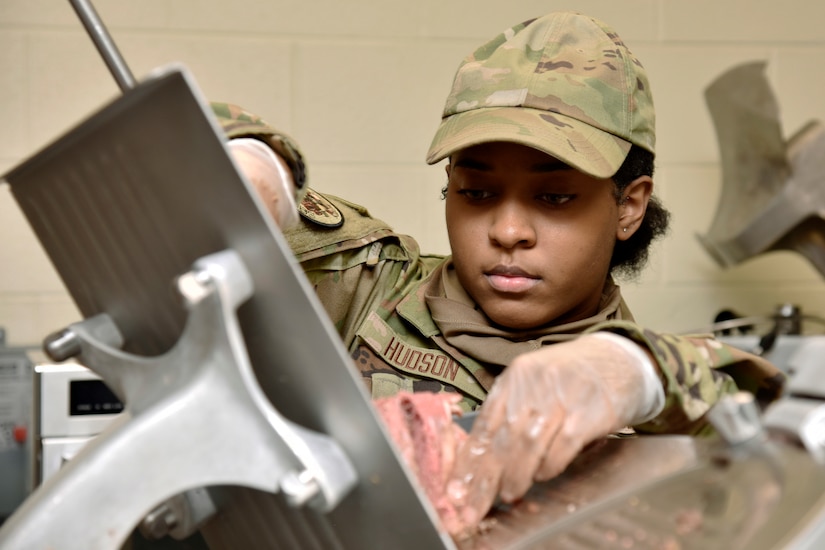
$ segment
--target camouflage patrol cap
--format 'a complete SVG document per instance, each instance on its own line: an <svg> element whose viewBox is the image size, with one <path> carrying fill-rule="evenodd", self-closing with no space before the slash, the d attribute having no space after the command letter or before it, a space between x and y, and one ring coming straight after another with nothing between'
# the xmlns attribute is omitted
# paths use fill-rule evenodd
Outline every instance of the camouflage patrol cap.
<svg viewBox="0 0 825 550"><path fill-rule="evenodd" d="M653 153L655 141L655 115L649 83L644 69L613 29L596 19L573 12L558 12L514 26L480 47L463 61L456 73L451 93L447 99L441 123L427 155L427 163L433 164L466 147L492 141L515 142L538 149L585 173L604 178L613 176L621 165L633 143Z"/></svg>

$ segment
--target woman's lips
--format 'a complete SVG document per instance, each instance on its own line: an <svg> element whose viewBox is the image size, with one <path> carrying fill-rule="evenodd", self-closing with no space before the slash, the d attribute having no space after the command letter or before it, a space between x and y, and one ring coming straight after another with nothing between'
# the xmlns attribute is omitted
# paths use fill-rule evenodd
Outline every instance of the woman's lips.
<svg viewBox="0 0 825 550"><path fill-rule="evenodd" d="M500 266L484 274L493 289L501 292L514 293L518 293L525 292L540 282L540 279L517 267L511 266Z"/></svg>

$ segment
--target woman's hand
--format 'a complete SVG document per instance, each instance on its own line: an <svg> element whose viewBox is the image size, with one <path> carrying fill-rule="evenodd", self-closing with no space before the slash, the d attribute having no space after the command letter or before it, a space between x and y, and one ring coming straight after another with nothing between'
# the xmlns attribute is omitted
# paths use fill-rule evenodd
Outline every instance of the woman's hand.
<svg viewBox="0 0 825 550"><path fill-rule="evenodd" d="M587 444L629 425L650 419L661 411L664 401L664 391L652 361L636 344L620 336L609 334L592 334L569 342L552 345L516 358L498 378L480 410L469 437L460 448L447 487L447 493L464 525L476 525L489 510L497 497L506 502L512 502L522 497L534 482L547 480L559 475Z"/></svg>
<svg viewBox="0 0 825 550"><path fill-rule="evenodd" d="M254 187L270 214L282 230L296 224L298 220L298 214L294 196L295 188L291 172L286 162L264 143L252 138L237 138L229 141L229 149L236 163L242 172Z"/></svg>

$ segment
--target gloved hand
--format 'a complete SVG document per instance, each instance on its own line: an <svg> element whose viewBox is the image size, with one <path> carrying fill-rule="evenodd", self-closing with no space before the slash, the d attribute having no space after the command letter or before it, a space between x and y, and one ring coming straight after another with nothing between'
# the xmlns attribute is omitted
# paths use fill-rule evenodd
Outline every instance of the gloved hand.
<svg viewBox="0 0 825 550"><path fill-rule="evenodd" d="M229 141L228 146L234 159L243 173L253 185L272 216L281 229L287 229L298 222L298 214L294 196L295 188L291 172L285 161L266 145L257 139L249 138L237 138Z"/></svg>
<svg viewBox="0 0 825 550"><path fill-rule="evenodd" d="M522 497L534 482L551 479L562 472L586 444L627 426L647 421L661 412L664 404L664 390L652 361L634 342L620 336L604 332L582 336L573 341L551 345L517 357L499 376L475 420L469 437L460 448L447 487L448 496L456 508L461 524L470 527L477 525L493 504L497 496L504 502L512 502Z"/></svg>

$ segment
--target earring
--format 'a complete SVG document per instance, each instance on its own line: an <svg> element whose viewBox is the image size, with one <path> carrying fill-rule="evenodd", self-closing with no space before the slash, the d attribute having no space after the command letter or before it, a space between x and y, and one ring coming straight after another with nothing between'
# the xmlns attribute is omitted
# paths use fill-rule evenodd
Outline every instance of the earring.
<svg viewBox="0 0 825 550"><path fill-rule="evenodd" d="M627 233L625 232L627 232L627 227L625 227L623 228L623 232Z"/></svg>

